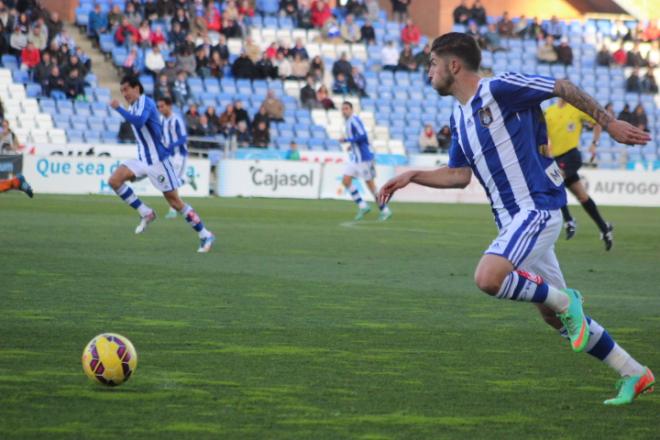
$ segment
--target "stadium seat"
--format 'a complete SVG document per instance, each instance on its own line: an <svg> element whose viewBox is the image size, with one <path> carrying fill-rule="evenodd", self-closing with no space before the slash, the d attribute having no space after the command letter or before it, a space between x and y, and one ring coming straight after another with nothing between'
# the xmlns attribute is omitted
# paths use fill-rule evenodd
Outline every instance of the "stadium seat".
<svg viewBox="0 0 660 440"><path fill-rule="evenodd" d="M105 88L95 88L94 90L94 94L96 98L97 101L104 103L108 103L111 99L111 94L109 89Z"/></svg>
<svg viewBox="0 0 660 440"><path fill-rule="evenodd" d="M75 129L71 129L66 131L67 137L71 143L82 143L85 141L83 135L84 131Z"/></svg>

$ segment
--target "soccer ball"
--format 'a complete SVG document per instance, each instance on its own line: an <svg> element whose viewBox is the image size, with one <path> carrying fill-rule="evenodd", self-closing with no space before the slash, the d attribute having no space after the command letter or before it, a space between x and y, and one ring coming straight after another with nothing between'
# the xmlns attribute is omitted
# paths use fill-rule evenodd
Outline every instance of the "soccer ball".
<svg viewBox="0 0 660 440"><path fill-rule="evenodd" d="M128 380L137 367L137 354L131 342L125 337L118 334L110 333L103 333L95 337L88 343L83 352L82 357L83 370L88 377L94 381L109 386L117 386Z"/></svg>

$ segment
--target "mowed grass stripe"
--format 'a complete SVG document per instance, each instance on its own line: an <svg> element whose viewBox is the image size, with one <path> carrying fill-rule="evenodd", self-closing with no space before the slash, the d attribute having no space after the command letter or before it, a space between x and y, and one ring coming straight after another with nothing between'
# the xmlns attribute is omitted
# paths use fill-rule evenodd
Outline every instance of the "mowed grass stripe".
<svg viewBox="0 0 660 440"><path fill-rule="evenodd" d="M478 292L472 280L475 264L496 232L487 206L394 204L395 217L385 225L372 221L347 228L355 209L347 202L243 199L190 200L203 219L220 237L212 254L195 255L196 238L182 219L158 219L142 237L132 234L138 217L115 197L39 195L32 201L19 194L2 194L0 208L6 228L0 234L0 295L3 313L0 322L0 438L253 438L386 439L413 438L656 438L660 399L652 394L625 408L605 408L600 402L613 394L614 374L588 356L573 354L562 339L543 325L530 305L497 301ZM613 254L606 254L589 219L576 207L580 228L574 240L558 242L557 249L568 282L586 294L586 308L631 352L658 372L660 364L656 341L660 331L657 263L660 259L660 209L603 208L604 216L617 224ZM109 391L88 381L80 369L81 349L93 335L112 330L132 338L141 359L136 375L126 385ZM159 198L146 199L163 215L167 208Z"/></svg>

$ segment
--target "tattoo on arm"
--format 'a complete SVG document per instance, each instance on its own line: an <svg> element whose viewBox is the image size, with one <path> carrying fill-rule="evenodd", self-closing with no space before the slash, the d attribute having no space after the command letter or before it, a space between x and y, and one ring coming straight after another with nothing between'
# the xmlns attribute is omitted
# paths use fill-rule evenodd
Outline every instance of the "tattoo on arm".
<svg viewBox="0 0 660 440"><path fill-rule="evenodd" d="M593 98L581 89L568 80L560 79L555 82L554 92L556 96L563 98L567 102L590 116L601 126L606 130L608 123L615 119Z"/></svg>

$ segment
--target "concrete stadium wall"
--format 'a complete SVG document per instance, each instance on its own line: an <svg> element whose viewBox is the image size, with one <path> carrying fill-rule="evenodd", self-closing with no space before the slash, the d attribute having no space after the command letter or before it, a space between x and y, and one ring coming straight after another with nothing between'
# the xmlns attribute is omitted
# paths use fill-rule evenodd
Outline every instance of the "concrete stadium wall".
<svg viewBox="0 0 660 440"><path fill-rule="evenodd" d="M41 0L40 4L50 11L58 12L60 16L64 21L69 22L75 22L75 10L79 4L79 0Z"/></svg>

